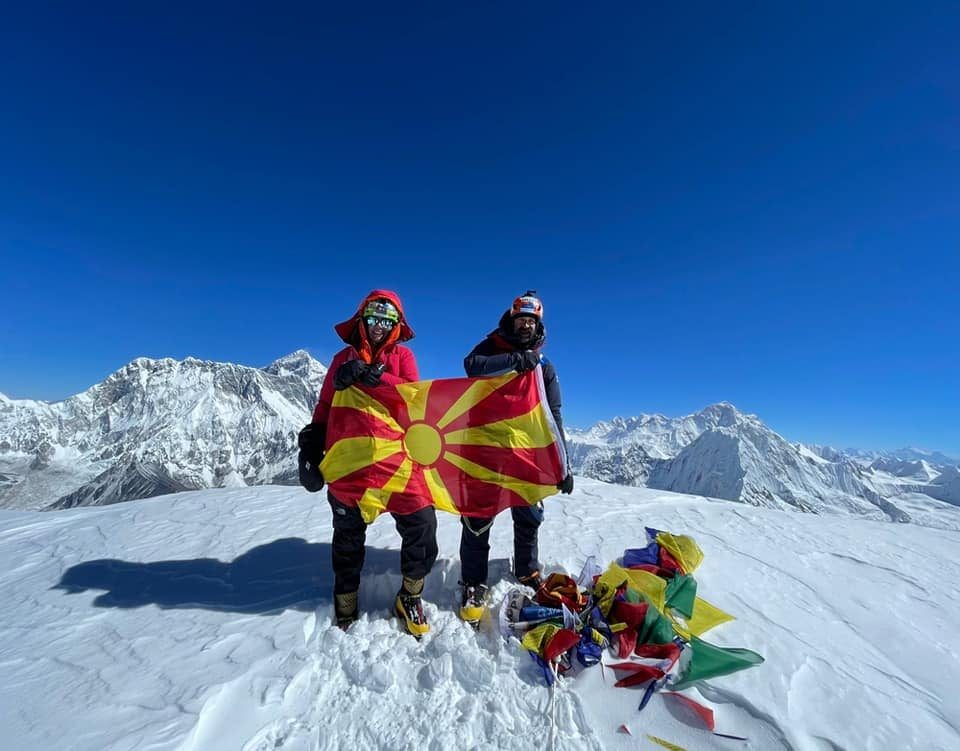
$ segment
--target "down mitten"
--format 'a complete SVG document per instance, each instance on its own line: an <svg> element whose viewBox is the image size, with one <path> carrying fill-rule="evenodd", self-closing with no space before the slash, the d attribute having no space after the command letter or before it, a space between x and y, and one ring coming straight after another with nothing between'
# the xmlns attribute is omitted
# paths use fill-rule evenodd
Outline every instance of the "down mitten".
<svg viewBox="0 0 960 751"><path fill-rule="evenodd" d="M540 356L538 352L531 350L525 350L515 353L515 369L519 372L529 371L535 369L540 363Z"/></svg>
<svg viewBox="0 0 960 751"><path fill-rule="evenodd" d="M362 384L369 387L375 387L380 383L381 377L386 366L382 363L378 363L373 365L368 366L360 376L359 375L358 381Z"/></svg>
<svg viewBox="0 0 960 751"><path fill-rule="evenodd" d="M309 492L317 492L324 487L325 481L319 465L324 456L325 432L325 426L311 423L304 427L298 435L299 452L298 457L298 470L300 484Z"/></svg>
<svg viewBox="0 0 960 751"><path fill-rule="evenodd" d="M337 370L334 377L334 388L339 391L346 389L355 383L361 378L368 368L365 363L357 359L353 359L342 364Z"/></svg>

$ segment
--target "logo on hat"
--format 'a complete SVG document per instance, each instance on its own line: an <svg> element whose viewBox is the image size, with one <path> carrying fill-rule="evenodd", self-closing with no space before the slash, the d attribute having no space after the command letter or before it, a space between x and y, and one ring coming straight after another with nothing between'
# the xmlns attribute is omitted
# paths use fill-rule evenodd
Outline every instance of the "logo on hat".
<svg viewBox="0 0 960 751"><path fill-rule="evenodd" d="M528 289L528 292L514 300L511 310L511 317L530 316L538 319L542 319L543 313L543 307L541 301L535 295L534 291Z"/></svg>

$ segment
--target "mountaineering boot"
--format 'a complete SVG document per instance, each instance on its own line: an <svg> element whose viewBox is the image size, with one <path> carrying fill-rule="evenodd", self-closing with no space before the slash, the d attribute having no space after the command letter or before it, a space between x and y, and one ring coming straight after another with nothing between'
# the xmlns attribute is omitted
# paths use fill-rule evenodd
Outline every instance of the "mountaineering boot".
<svg viewBox="0 0 960 751"><path fill-rule="evenodd" d="M467 585L461 582L462 587L461 598L461 606L459 612L460 618L475 627L477 627L485 611L489 592L488 588L485 584Z"/></svg>
<svg viewBox="0 0 960 751"><path fill-rule="evenodd" d="M517 578L519 583L532 589L536 592L538 591L543 583L541 577L539 570L537 570L525 576L518 576Z"/></svg>
<svg viewBox="0 0 960 751"><path fill-rule="evenodd" d="M359 615L358 608L358 591L351 592L334 595L334 607L337 626L345 631L353 622L357 620Z"/></svg>
<svg viewBox="0 0 960 751"><path fill-rule="evenodd" d="M424 583L423 579L416 580L404 577L402 586L396 597L395 606L396 615L403 621L407 631L418 639L429 631L429 625L422 607L421 596Z"/></svg>

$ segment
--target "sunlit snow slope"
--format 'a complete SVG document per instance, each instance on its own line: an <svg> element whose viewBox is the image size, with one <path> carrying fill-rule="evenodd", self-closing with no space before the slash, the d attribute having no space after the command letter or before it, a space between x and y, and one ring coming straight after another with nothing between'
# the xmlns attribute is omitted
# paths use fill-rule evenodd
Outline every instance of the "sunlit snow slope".
<svg viewBox="0 0 960 751"><path fill-rule="evenodd" d="M114 506L74 509L56 513L0 511L0 577L4 606L0 627L0 722L3 748L134 749L450 749L620 749L650 747L646 732L692 749L960 749L960 700L956 692L960 646L960 532L846 517L799 514L580 479L573 496L549 498L540 555L547 568L576 572L590 553L607 562L642 542L644 524L695 536L707 556L697 575L702 596L739 617L706 635L715 644L749 647L767 657L763 666L708 682L690 695L716 709L718 731L749 737L747 744L711 736L658 696L638 714L639 691L613 687L613 675L596 667L564 680L552 694L518 643L504 641L490 623L477 634L455 617L459 526L455 517L440 515L440 559L425 588L433 630L420 644L400 632L389 611L398 583L398 537L388 516L370 527L361 601L365 614L346 634L331 626L330 513L323 495L285 487L202 490ZM505 593L512 525L506 516L495 523L493 538L494 601ZM956 508L925 508L941 527L957 527Z"/></svg>

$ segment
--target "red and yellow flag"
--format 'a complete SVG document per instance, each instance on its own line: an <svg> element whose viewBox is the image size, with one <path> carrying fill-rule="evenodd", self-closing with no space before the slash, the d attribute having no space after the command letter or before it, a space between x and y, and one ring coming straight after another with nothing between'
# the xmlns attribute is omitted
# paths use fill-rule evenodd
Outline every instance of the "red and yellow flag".
<svg viewBox="0 0 960 751"><path fill-rule="evenodd" d="M553 494L567 471L563 440L547 404L541 368L522 374L512 372L496 377L429 380L368 389L355 386L335 393L329 418L327 440L330 447L320 467L334 496L348 504L356 503L368 524L384 511L408 513L431 503L441 510L473 517L490 517L510 506L532 505Z"/></svg>

